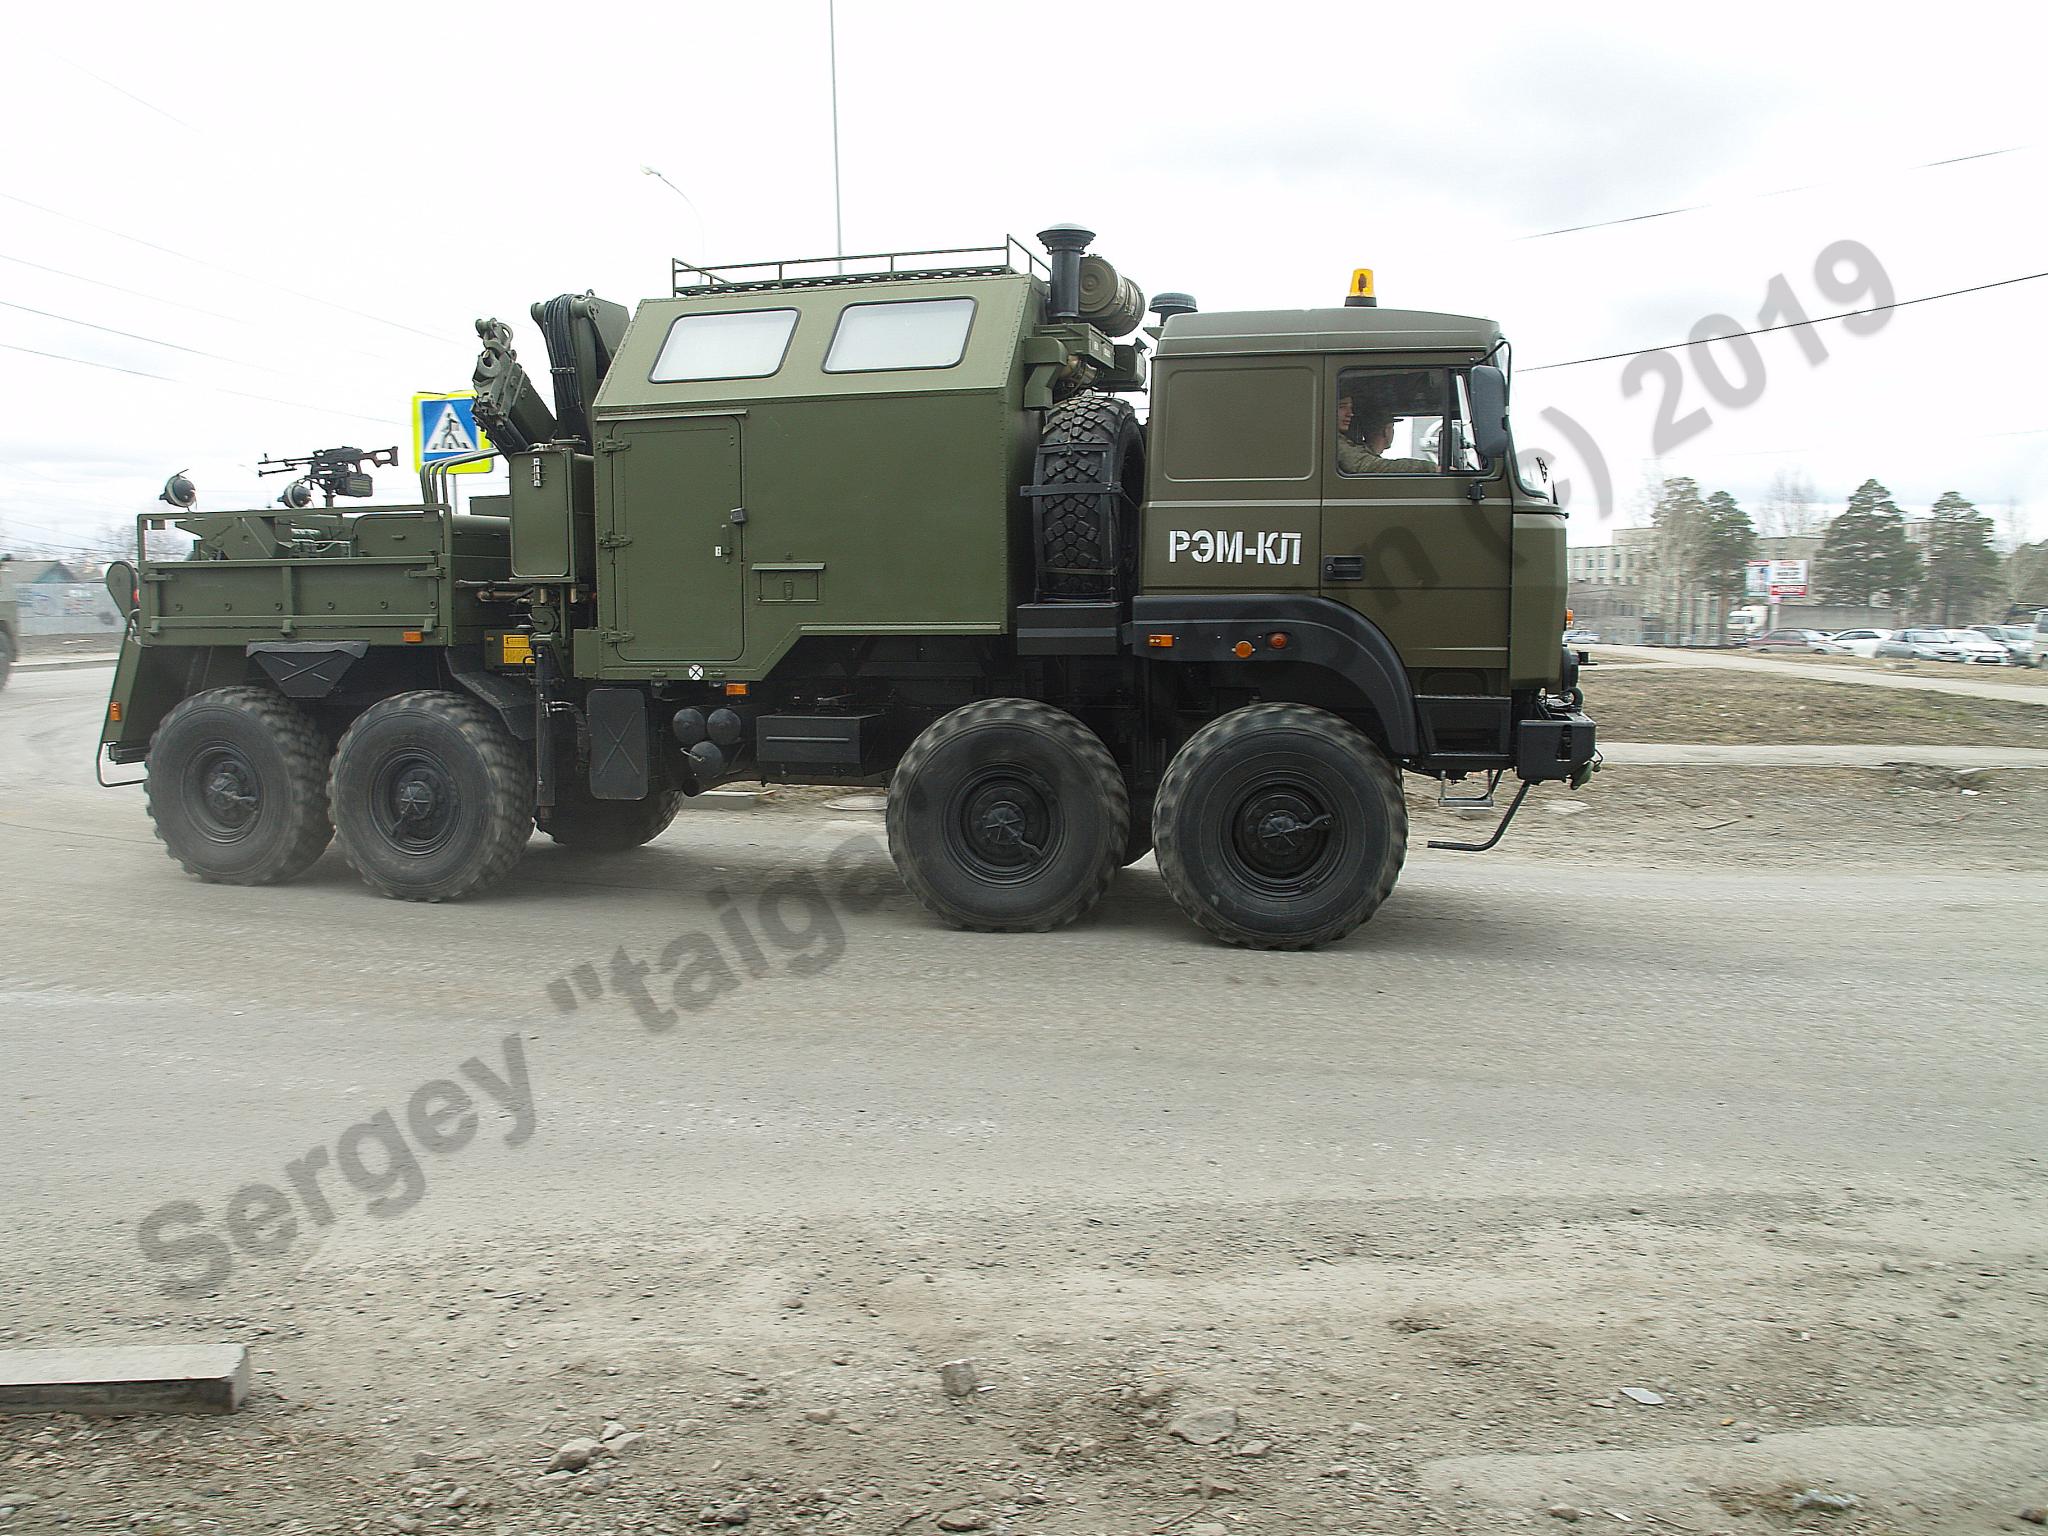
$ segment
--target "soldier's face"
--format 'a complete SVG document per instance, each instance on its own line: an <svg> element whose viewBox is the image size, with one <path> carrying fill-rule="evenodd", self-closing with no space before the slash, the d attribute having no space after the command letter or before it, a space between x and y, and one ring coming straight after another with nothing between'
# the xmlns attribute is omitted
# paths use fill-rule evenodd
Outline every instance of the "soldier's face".
<svg viewBox="0 0 2048 1536"><path fill-rule="evenodd" d="M1353 406L1349 397L1340 397L1336 412L1337 431L1341 434L1349 434L1353 416Z"/></svg>
<svg viewBox="0 0 2048 1536"><path fill-rule="evenodd" d="M1366 446L1376 453L1385 454L1391 446L1395 430L1394 422L1389 421L1380 424L1368 430L1365 436Z"/></svg>

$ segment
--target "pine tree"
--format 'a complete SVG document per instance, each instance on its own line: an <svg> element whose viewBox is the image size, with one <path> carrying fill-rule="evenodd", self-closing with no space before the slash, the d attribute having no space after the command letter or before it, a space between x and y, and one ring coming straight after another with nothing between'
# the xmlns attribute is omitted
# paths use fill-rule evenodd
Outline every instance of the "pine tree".
<svg viewBox="0 0 2048 1536"><path fill-rule="evenodd" d="M1746 565L1755 556L1756 534L1750 519L1730 494L1719 490L1706 498L1704 530L1696 555L1694 578L1713 595L1729 602L1743 595Z"/></svg>
<svg viewBox="0 0 2048 1536"><path fill-rule="evenodd" d="M1904 516L1879 481L1868 479L1849 498L1846 509L1830 524L1815 563L1814 586L1820 597L1831 602L1871 607L1881 596L1895 604L1904 601L1918 584L1921 576L1921 559L1906 536Z"/></svg>
<svg viewBox="0 0 2048 1536"><path fill-rule="evenodd" d="M2024 611L2048 608L2048 539L2019 546L2005 563L2004 574L2007 600L2010 607Z"/></svg>
<svg viewBox="0 0 2048 1536"><path fill-rule="evenodd" d="M1922 592L1943 625L1968 622L1986 594L1991 590L1997 573L1998 557L1991 544L1993 522L1955 491L1944 492L1930 510L1931 527Z"/></svg>

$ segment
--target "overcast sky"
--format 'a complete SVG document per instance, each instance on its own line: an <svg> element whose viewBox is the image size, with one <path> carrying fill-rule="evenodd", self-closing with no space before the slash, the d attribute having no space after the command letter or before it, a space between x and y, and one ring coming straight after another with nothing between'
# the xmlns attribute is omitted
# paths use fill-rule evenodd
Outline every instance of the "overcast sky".
<svg viewBox="0 0 2048 1536"><path fill-rule="evenodd" d="M1539 365L1683 341L1706 316L1813 315L1927 295L2048 271L2039 67L2047 24L2029 8L1956 4L1894 12L1788 7L1194 5L980 6L840 0L837 67L847 250L976 243L1074 220L1145 290L1187 289L1208 309L1337 304L1355 265L1375 267L1383 303L1493 316L1515 341L1518 436L1554 450L1573 489L1572 541L1603 543L1613 523L1636 521L1648 474L1688 474L1755 509L1778 470L1801 469L1832 504L1874 475L1911 511L1955 488L2030 537L2048 536L2047 279L1906 308L1861 335L1841 322L1756 339L1746 375L1743 342L1677 352L1676 444L1656 439L1664 375L1627 380L1622 360L1535 373ZM261 504L282 486L254 476L256 459L337 444L406 447L411 392L467 387L478 315L509 319L529 369L545 369L528 303L585 287L627 303L668 291L670 256L725 262L830 253L834 242L825 0L753 5L170 7L117 2L14 17L0 145L0 548L29 554L146 511L167 472L189 468L208 507ZM1615 493L1605 522L1580 434L1596 445ZM1846 240L1872 258L1843 259L1822 286L1816 258ZM384 500L418 494L404 470L378 476ZM1542 232L1677 209L1689 211L1532 240Z"/></svg>

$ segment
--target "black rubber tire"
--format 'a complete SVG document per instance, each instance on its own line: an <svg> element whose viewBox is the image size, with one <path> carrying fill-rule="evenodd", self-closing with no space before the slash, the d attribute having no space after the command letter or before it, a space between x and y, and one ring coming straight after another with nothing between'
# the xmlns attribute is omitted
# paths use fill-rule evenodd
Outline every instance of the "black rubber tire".
<svg viewBox="0 0 2048 1536"><path fill-rule="evenodd" d="M179 702L156 728L146 758L145 797L155 833L181 867L204 882L264 886L296 878L317 860L334 835L329 813L326 741L315 724L294 704L260 685L239 685L203 691Z"/></svg>
<svg viewBox="0 0 2048 1536"><path fill-rule="evenodd" d="M1143 495L1143 431L1129 402L1118 397L1084 391L1056 405L1046 415L1034 470L1043 485L1095 482L1101 471L1096 453L1062 453L1060 448L1111 449L1110 461L1120 480L1120 494L1113 499L1090 493L1046 497L1042 503L1042 546L1038 553L1041 589L1048 598L1122 598L1132 590L1138 552L1138 507Z"/></svg>
<svg viewBox="0 0 2048 1536"><path fill-rule="evenodd" d="M1257 704L1233 711L1200 728L1176 754L1162 779L1154 815L1157 861L1167 889L1190 918L1226 943L1261 949L1308 949L1339 940L1369 918L1391 892L1405 857L1408 819L1397 768L1362 731L1326 711L1298 704ZM1294 820L1269 839L1255 830L1277 816Z"/></svg>
<svg viewBox="0 0 2048 1536"><path fill-rule="evenodd" d="M1123 777L1104 743L1073 716L1040 701L1006 698L977 701L948 713L918 735L892 775L886 819L890 854L907 885L926 907L954 927L980 931L1047 931L1073 921L1095 906L1120 866L1129 828L1129 805Z"/></svg>
<svg viewBox="0 0 2048 1536"><path fill-rule="evenodd" d="M419 691L383 699L359 715L344 734L334 758L331 795L340 850L367 885L391 898L431 902L459 899L498 881L514 867L533 828L532 772L525 753L493 710L474 698L443 691Z"/></svg>
<svg viewBox="0 0 2048 1536"><path fill-rule="evenodd" d="M580 785L557 786L555 805L538 813L540 829L562 848L595 853L623 852L644 845L660 835L672 822L686 796L680 791L659 791L640 801L597 801Z"/></svg>

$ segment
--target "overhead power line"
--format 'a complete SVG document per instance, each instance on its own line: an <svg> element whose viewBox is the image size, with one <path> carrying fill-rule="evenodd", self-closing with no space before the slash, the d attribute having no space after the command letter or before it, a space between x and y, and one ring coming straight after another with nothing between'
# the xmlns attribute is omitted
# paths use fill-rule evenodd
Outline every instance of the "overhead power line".
<svg viewBox="0 0 2048 1536"><path fill-rule="evenodd" d="M282 372L261 364L91 322L79 318L5 300L0 300L1 307L79 327L205 358L274 373Z"/></svg>
<svg viewBox="0 0 2048 1536"><path fill-rule="evenodd" d="M69 67L106 88L190 131L198 131L192 124L153 102L79 64L75 60L60 54L52 54Z"/></svg>
<svg viewBox="0 0 2048 1536"><path fill-rule="evenodd" d="M245 316L231 314L145 290L129 287L0 251L0 260L68 280L202 315L249 329L260 329L256 322ZM400 363L408 367L416 366L417 358L401 357L393 352L383 352L344 344L340 349L356 356Z"/></svg>
<svg viewBox="0 0 2048 1536"><path fill-rule="evenodd" d="M1709 202L1637 214L1527 234L1516 238L1520 241L1530 241L1661 219L1730 204ZM1962 155L1897 168L1882 174L1901 174L1921 170L1947 167L2022 152L2032 146L2020 145ZM1845 177L1827 181L1805 184L1733 200L1737 202L1766 200L1861 178Z"/></svg>
<svg viewBox="0 0 2048 1536"><path fill-rule="evenodd" d="M251 327L254 323L246 319L197 305L50 266L0 251L0 260L111 291L186 310L230 323Z"/></svg>
<svg viewBox="0 0 2048 1536"><path fill-rule="evenodd" d="M2048 271L2044 271L1940 293L1778 325L1718 334L1707 337L1554 363L1519 368L1516 372L1527 373L1573 367L1599 362L1624 359L1655 352L1709 345L1715 342L1807 327L1858 316L1878 313L2047 278Z"/></svg>
<svg viewBox="0 0 2048 1536"><path fill-rule="evenodd" d="M369 312L360 310L247 273L204 257L194 255L33 201L12 193L0 191L0 198L35 210L195 264L224 272L246 282L253 282L299 299L414 335L439 344L447 344L450 338Z"/></svg>
<svg viewBox="0 0 2048 1536"><path fill-rule="evenodd" d="M321 405L232 389L224 386L194 382L152 372L99 362L64 354L0 342L0 349L163 382L187 388L196 388L230 396L390 426L392 419L327 407Z"/></svg>

